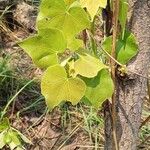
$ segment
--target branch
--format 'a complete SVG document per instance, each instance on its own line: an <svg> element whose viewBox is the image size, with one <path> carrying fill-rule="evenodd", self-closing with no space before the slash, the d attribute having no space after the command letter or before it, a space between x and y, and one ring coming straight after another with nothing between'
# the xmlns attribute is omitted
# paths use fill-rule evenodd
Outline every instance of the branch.
<svg viewBox="0 0 150 150"><path fill-rule="evenodd" d="M118 144L116 134L116 92L115 94L116 88L116 74L115 76L116 72L115 74L116 70L116 62L111 59L110 60L111 70L111 74L114 84L115 89L112 97L112 131L115 149L116 150L120 149L118 148ZM119 6L119 0L113 0L113 32L112 39L113 37L112 48L111 54L112 58L116 59L116 44L117 38L118 22Z"/></svg>

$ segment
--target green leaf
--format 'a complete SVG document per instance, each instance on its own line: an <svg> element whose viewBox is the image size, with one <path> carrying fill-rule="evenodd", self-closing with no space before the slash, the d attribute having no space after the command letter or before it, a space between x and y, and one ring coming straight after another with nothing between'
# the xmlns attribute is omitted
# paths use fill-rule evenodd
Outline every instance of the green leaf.
<svg viewBox="0 0 150 150"><path fill-rule="evenodd" d="M19 131L14 128L12 128L21 138L25 143L33 144L32 143L26 136L25 136Z"/></svg>
<svg viewBox="0 0 150 150"><path fill-rule="evenodd" d="M9 133L10 130L7 130L5 133L4 139L3 139L6 144L8 144L12 142L12 139L10 135L10 131Z"/></svg>
<svg viewBox="0 0 150 150"><path fill-rule="evenodd" d="M71 39L68 39L68 49L73 50L78 50L79 48L83 48L84 46L83 41L75 38Z"/></svg>
<svg viewBox="0 0 150 150"><path fill-rule="evenodd" d="M112 46L112 36L108 36L110 37L106 37L106 38L102 43L102 48L110 54L111 54Z"/></svg>
<svg viewBox="0 0 150 150"><path fill-rule="evenodd" d="M10 139L11 137L11 142L8 143L9 146L11 150L15 150L13 149L19 146L21 146L21 142L19 137L17 133L17 132L10 130L8 132Z"/></svg>
<svg viewBox="0 0 150 150"><path fill-rule="evenodd" d="M43 0L41 4L40 10L37 21L37 25L39 30L45 28L56 28L63 31L64 35L66 36L68 43L72 43L74 41L70 42L70 40L73 40L76 35L81 31L90 26L90 22L86 13L81 7L77 1L76 1L70 5L66 5L64 1L65 0Z"/></svg>
<svg viewBox="0 0 150 150"><path fill-rule="evenodd" d="M131 58L132 58L137 54L138 50L138 46L136 42L135 36L131 33L130 32L126 32L123 40L119 40L117 46L117 59L120 63L125 64L127 64Z"/></svg>
<svg viewBox="0 0 150 150"><path fill-rule="evenodd" d="M37 21L39 21L43 19L47 19L45 18L48 17L52 18L59 15L64 13L66 9L66 5L64 1L62 0L42 0L40 6L40 12L38 14Z"/></svg>
<svg viewBox="0 0 150 150"><path fill-rule="evenodd" d="M76 1L77 0L64 0L67 5L69 5Z"/></svg>
<svg viewBox="0 0 150 150"><path fill-rule="evenodd" d="M86 7L93 21L94 16L96 15L99 8L99 7L104 8L106 8L107 2L107 0L80 0L81 5L82 7Z"/></svg>
<svg viewBox="0 0 150 150"><path fill-rule="evenodd" d="M105 68L109 68L107 66L103 64L100 60L86 53L79 53L81 54L77 54L79 55L79 59L76 61L74 65L76 67L74 67L76 74L79 74L85 77L91 78L96 76L99 71Z"/></svg>
<svg viewBox="0 0 150 150"><path fill-rule="evenodd" d="M100 71L96 77L89 79L90 78L85 78L83 79L85 82L87 86L86 94L85 95L90 101L95 108L96 108L100 107L103 102L107 99L111 97L114 91L114 87L113 82L111 78L111 76L108 71L109 70L104 69Z"/></svg>
<svg viewBox="0 0 150 150"><path fill-rule="evenodd" d="M135 36L130 32L126 31L124 35L124 39L120 38L119 40L118 38L116 50L117 58L118 61L123 64L127 64L129 61L131 59L137 54L138 50L138 46L136 42ZM112 36L109 37L108 36L102 44L103 49L110 53L111 53L112 45Z"/></svg>
<svg viewBox="0 0 150 150"><path fill-rule="evenodd" d="M46 68L50 66L58 63L57 53L62 52L66 49L66 41L61 31L60 31L56 29L43 29L41 30L40 30L39 34L33 37L31 37L19 43L19 46L23 48L28 54L32 59L35 64L39 67L44 68Z"/></svg>
<svg viewBox="0 0 150 150"><path fill-rule="evenodd" d="M128 7L128 5L127 0L120 0L120 5L119 16L119 20L122 28L122 32L123 36L121 37L124 37L124 33L127 19Z"/></svg>
<svg viewBox="0 0 150 150"><path fill-rule="evenodd" d="M56 65L48 68L45 72L42 78L41 88L43 96L44 94L46 101L46 102L49 108L53 108L59 104L60 104L61 101L71 101L73 105L78 103L85 93L86 87L85 83L80 79L78 78L69 78L68 79L67 74L64 68L58 65Z"/></svg>
<svg viewBox="0 0 150 150"><path fill-rule="evenodd" d="M4 131L0 133L0 149L2 149L6 144L4 140L5 134L6 131Z"/></svg>
<svg viewBox="0 0 150 150"><path fill-rule="evenodd" d="M1 132L6 129L10 127L9 121L8 118L3 118L0 122L0 132Z"/></svg>

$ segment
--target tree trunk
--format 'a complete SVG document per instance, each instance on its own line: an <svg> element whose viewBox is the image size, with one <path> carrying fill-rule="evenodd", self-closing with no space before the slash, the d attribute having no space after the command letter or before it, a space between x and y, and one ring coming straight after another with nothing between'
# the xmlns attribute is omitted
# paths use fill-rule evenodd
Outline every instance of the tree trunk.
<svg viewBox="0 0 150 150"><path fill-rule="evenodd" d="M124 79L117 78L117 89L116 91L117 103L116 105L117 113L116 119L117 118L116 126L117 138L119 146L119 150L136 150L137 148L137 144L139 127L141 123L141 119L142 105L144 98L146 95L147 79L143 77L149 76L148 75L148 70L150 66L150 6L148 6L149 0L129 0L129 5L131 8L132 12L131 13L130 12L131 16L129 23L129 27L136 37L139 45L139 52L137 56L128 64L128 70L132 71L128 73L128 78ZM111 116L110 112L107 109L105 112L105 135L106 139L105 146L105 150L115 150L112 135L112 126L111 128L112 123Z"/></svg>

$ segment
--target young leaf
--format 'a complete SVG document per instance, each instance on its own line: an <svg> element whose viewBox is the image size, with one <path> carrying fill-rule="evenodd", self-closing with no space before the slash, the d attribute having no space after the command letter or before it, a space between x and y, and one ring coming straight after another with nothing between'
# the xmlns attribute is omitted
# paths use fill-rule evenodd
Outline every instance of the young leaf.
<svg viewBox="0 0 150 150"><path fill-rule="evenodd" d="M136 42L135 36L130 32L128 32L126 31L124 35L124 38L123 39L121 38L118 39L117 44L116 50L117 58L118 61L123 64L127 64L131 58L132 58L137 54L138 50L138 46ZM112 43L112 36L109 37L108 36L102 44L103 49L110 53L111 53Z"/></svg>
<svg viewBox="0 0 150 150"><path fill-rule="evenodd" d="M61 31L60 31L56 29L52 29L48 28L50 29L44 29L40 30L39 34L33 37L31 37L19 43L19 46L23 48L28 54L32 59L35 64L39 67L44 68L46 68L50 66L58 63L57 57L57 53L59 52L63 52L66 48L66 41Z"/></svg>
<svg viewBox="0 0 150 150"><path fill-rule="evenodd" d="M80 0L81 5L82 7L86 7L92 19L92 21L97 12L99 8L99 7L104 8L105 8L107 4L107 0Z"/></svg>
<svg viewBox="0 0 150 150"><path fill-rule="evenodd" d="M111 97L114 91L114 87L113 82L109 73L108 70L104 69L100 71L96 77L90 79L88 78L84 78L84 80L87 86L87 89L85 95L90 101L95 108L96 108L100 107L103 102L107 99Z"/></svg>
<svg viewBox="0 0 150 150"><path fill-rule="evenodd" d="M68 78L65 69L59 65L55 65L48 68L45 72L42 78L41 87L42 94L45 96L46 102L49 108L52 108L56 106L62 101L67 101L67 100L72 102L72 104L77 104L84 95L85 94L86 86L84 82L81 79L77 78Z"/></svg>
<svg viewBox="0 0 150 150"><path fill-rule="evenodd" d="M138 45L136 44L136 40L134 35L132 33L128 32L126 32L124 36L124 39L123 40L119 40L117 46L117 59L120 63L125 64L127 64L131 58L132 58L137 54L138 50Z"/></svg>
<svg viewBox="0 0 150 150"><path fill-rule="evenodd" d="M37 25L39 30L45 28L56 28L63 31L67 39L68 43L72 43L74 41L70 42L70 40L71 40L81 31L84 29L89 27L90 25L90 21L89 23L88 17L85 11L81 7L77 1L74 2L70 4L72 5L66 5L64 1L65 0L43 0L41 4L40 10L37 21ZM68 48L70 48L69 46Z"/></svg>
<svg viewBox="0 0 150 150"><path fill-rule="evenodd" d="M99 71L105 68L109 68L107 66L103 64L100 60L86 53L77 54L79 55L79 58L75 63L74 67L76 74L79 74L85 77L91 78L96 76Z"/></svg>

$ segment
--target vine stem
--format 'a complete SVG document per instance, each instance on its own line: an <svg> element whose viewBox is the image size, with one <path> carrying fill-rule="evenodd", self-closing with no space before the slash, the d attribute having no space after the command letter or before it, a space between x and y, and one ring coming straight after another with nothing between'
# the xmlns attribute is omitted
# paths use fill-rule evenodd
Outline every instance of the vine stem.
<svg viewBox="0 0 150 150"><path fill-rule="evenodd" d="M113 59L111 60L115 62L115 64L117 64L122 67L125 68L126 68L126 65L122 64L118 61L116 61L118 60L114 58L111 56L112 55L108 53L107 50L103 49L103 48L100 43L96 42L96 43L98 47L100 47L103 52L106 53L107 56L111 59ZM132 73L140 77L150 80L150 78L148 77L133 71L127 69L127 73L128 72ZM88 34L96 41L96 40L90 31L88 29L88 33L86 34Z"/></svg>
<svg viewBox="0 0 150 150"><path fill-rule="evenodd" d="M116 130L116 115L117 117L116 112L116 85L117 87L116 82L116 63L114 60L113 62L111 58L110 60L111 71L111 75L114 83L114 92L112 96L112 131L114 143L115 150L119 150L117 139ZM112 58L116 59L116 47L118 26L118 22L119 6L119 0L113 0L113 18L111 19L113 19L112 23L113 21L113 25L112 29L113 27L112 44L112 49L111 54Z"/></svg>

